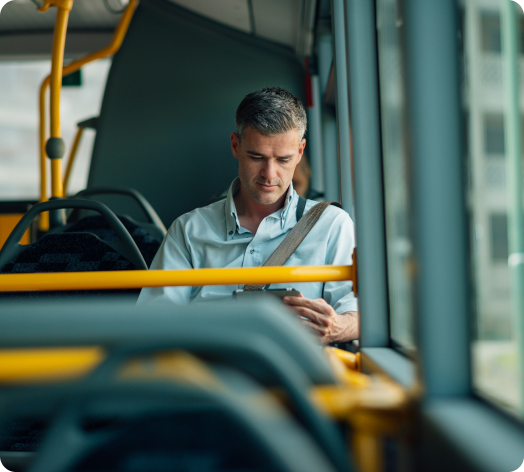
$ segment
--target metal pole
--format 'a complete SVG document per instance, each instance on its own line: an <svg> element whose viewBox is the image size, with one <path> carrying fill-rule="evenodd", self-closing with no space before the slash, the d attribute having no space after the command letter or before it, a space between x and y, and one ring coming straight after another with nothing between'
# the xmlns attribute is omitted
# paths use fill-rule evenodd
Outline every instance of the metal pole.
<svg viewBox="0 0 524 472"><path fill-rule="evenodd" d="M345 10L344 7L344 0L332 0L332 23L334 50L334 57L336 84L336 106L338 155L340 176L340 186L341 202L343 207L353 219L354 216L353 197L352 166L351 161L349 108L348 85L346 58Z"/></svg>
<svg viewBox="0 0 524 472"><path fill-rule="evenodd" d="M470 315L468 224L464 191L464 150L462 144L462 124L458 29L459 25L457 0L404 0L404 27L408 121L413 214L412 221L416 269L413 275L415 286L415 311L417 318L419 358L423 376L425 397L464 396L470 393Z"/></svg>
<svg viewBox="0 0 524 472"><path fill-rule="evenodd" d="M322 103L322 132L324 192L326 201L340 201L339 182L339 174L336 144L337 140L337 132L335 114L331 107ZM327 86L332 68L333 58L333 42L331 33L324 32L319 34L317 42L320 96L321 103L322 102Z"/></svg>
<svg viewBox="0 0 524 472"><path fill-rule="evenodd" d="M384 207L379 95L377 56L375 0L348 0L346 4L347 57L349 84L350 110L352 127L356 223L356 231L358 252L359 308L361 313L360 328L360 347L387 347L389 343L388 296L386 273L386 244L384 222Z"/></svg>
<svg viewBox="0 0 524 472"><path fill-rule="evenodd" d="M522 166L521 120L519 82L519 64L517 23L514 3L510 0L504 0L502 8L502 35L506 107L505 114L506 171L506 175L508 198L508 234L509 256L508 262L511 276L511 288L512 310L514 322L514 330L518 347L518 372L522 373L524 368L524 342L523 338L524 328L524 225L522 198ZM524 377L520 375L520 413L524 418Z"/></svg>
<svg viewBox="0 0 524 472"><path fill-rule="evenodd" d="M309 156L312 176L311 179L311 186L315 191L324 192L323 167L322 142L322 129L321 106L321 98L319 80L318 74L311 76L311 85L312 103L308 110L308 122Z"/></svg>

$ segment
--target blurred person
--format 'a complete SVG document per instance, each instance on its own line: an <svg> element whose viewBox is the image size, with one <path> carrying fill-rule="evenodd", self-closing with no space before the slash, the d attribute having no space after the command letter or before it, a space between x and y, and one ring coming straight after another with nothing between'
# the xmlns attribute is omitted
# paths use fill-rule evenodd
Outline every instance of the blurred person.
<svg viewBox="0 0 524 472"><path fill-rule="evenodd" d="M306 154L304 153L300 162L295 169L292 181L294 189L301 197L313 200L322 201L323 194L311 188L311 168Z"/></svg>

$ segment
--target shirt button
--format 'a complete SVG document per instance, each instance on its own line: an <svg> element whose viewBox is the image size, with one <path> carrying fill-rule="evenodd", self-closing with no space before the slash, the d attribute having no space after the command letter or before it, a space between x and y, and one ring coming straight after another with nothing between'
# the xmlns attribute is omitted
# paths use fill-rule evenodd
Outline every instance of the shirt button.
<svg viewBox="0 0 524 472"><path fill-rule="evenodd" d="M232 235L233 233L233 231L229 231L229 235Z"/></svg>
<svg viewBox="0 0 524 472"><path fill-rule="evenodd" d="M251 249L250 252L252 254L256 251L253 249Z"/></svg>

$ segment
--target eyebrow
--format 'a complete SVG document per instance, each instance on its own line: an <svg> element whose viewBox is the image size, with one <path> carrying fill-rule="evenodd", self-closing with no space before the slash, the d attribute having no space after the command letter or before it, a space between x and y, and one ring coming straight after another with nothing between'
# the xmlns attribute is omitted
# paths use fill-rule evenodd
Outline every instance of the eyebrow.
<svg viewBox="0 0 524 472"><path fill-rule="evenodd" d="M246 151L247 154L252 156L255 157L262 157L266 158L267 157L265 154L257 153L259 152L249 151L250 150ZM278 159L289 159L295 156L292 153L291 155L279 156L275 157Z"/></svg>

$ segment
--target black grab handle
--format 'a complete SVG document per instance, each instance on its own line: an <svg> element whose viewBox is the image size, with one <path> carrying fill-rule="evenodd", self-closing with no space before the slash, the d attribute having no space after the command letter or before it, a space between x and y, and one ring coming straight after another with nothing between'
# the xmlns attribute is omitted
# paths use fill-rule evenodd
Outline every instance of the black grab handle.
<svg viewBox="0 0 524 472"><path fill-rule="evenodd" d="M20 242L24 234L29 227L36 216L43 212L67 208L91 210L100 213L118 237L117 250L140 270L147 270L148 268L137 246L129 233L114 213L106 206L100 202L78 199L57 199L39 203L35 205L22 217L9 236L0 252L0 269L19 253L20 247Z"/></svg>
<svg viewBox="0 0 524 472"><path fill-rule="evenodd" d="M147 217L150 223L152 223L162 231L164 236L167 232L167 231L162 221L152 206L141 193L134 189L129 187L109 186L101 186L97 187L93 187L82 190L71 198L82 198L94 195L106 194L127 195L133 198L138 204ZM78 216L77 212L73 212L69 217L69 222L75 222L78 220Z"/></svg>

